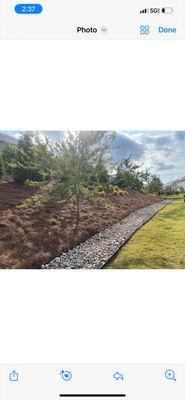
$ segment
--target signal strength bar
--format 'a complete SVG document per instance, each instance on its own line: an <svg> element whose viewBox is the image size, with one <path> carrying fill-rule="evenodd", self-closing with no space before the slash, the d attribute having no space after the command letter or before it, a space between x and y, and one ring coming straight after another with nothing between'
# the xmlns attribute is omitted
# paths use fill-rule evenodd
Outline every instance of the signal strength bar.
<svg viewBox="0 0 185 400"><path fill-rule="evenodd" d="M139 12L142 13L148 13L149 11L149 9L145 9L147 8L144 9Z"/></svg>

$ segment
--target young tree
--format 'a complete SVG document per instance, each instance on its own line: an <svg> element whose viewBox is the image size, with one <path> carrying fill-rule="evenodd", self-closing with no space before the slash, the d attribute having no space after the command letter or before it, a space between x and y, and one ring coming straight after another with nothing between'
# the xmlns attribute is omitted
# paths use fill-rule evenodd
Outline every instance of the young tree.
<svg viewBox="0 0 185 400"><path fill-rule="evenodd" d="M139 190L142 188L143 184L141 172L139 170L141 167L141 165L134 163L136 162L131 161L131 156L128 156L121 161L118 166L116 176L114 182L117 185L123 188L130 188L135 190Z"/></svg>
<svg viewBox="0 0 185 400"><path fill-rule="evenodd" d="M109 152L110 144L116 136L112 133L108 133L103 131L80 131L76 132L67 132L65 139L61 142L61 149L63 157L63 169L61 179L70 193L75 197L77 210L77 224L80 219L80 201L83 196L84 190L90 183L92 176L97 174L100 177L105 179L105 165L103 169L103 161ZM64 171L66 171L65 177L64 175Z"/></svg>
<svg viewBox="0 0 185 400"><path fill-rule="evenodd" d="M23 184L27 179L35 181L43 181L43 176L42 172L39 167L39 166L35 157L35 149L34 138L35 132L26 131L22 132L18 141L17 150L14 162L9 164L12 169L12 174L15 182L19 184Z"/></svg>
<svg viewBox="0 0 185 400"><path fill-rule="evenodd" d="M163 186L161 179L155 175L153 175L151 180L149 184L149 189L150 193L156 194L160 194L161 191Z"/></svg>
<svg viewBox="0 0 185 400"><path fill-rule="evenodd" d="M34 142L33 144L34 132L32 131L23 131L25 132L21 132L20 137L18 141L18 148L22 150L24 153L29 159L33 159L34 157Z"/></svg>
<svg viewBox="0 0 185 400"><path fill-rule="evenodd" d="M56 147L54 142L48 138L43 139L35 132L26 131L21 133L17 146L8 144L5 149L3 154L5 161L8 173L11 174L16 182L22 184L27 179L35 181L40 181L52 178L57 167L57 156L55 155L55 151Z"/></svg>
<svg viewBox="0 0 185 400"><path fill-rule="evenodd" d="M144 185L148 186L149 183L151 178L151 172L150 174L149 169L146 168L143 172L142 171L140 175L142 180L144 184Z"/></svg>
<svg viewBox="0 0 185 400"><path fill-rule="evenodd" d="M60 158L60 154L58 154L58 143L53 139L45 136L44 139L39 136L39 134L35 134L34 139L35 144L34 149L34 156L35 162L38 166L40 171L44 172L43 173L44 178L49 180L55 177L59 174Z"/></svg>
<svg viewBox="0 0 185 400"><path fill-rule="evenodd" d="M106 167L105 160L101 157L100 157L97 162L94 172L95 181L99 184L105 185L108 184L109 180L109 176L108 171Z"/></svg>

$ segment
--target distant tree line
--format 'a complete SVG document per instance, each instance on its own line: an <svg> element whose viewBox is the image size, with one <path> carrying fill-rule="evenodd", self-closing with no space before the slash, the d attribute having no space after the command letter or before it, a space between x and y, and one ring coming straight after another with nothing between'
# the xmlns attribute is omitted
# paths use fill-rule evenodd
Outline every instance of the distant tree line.
<svg viewBox="0 0 185 400"><path fill-rule="evenodd" d="M80 202L83 196L95 190L104 193L115 188L126 189L131 189L148 193L159 194L162 189L162 183L159 177L150 174L149 170L142 170L142 166L134 162L130 156L123 159L115 165L112 165L110 155L111 151L114 147L114 142L116 135L114 132L99 131L80 131L75 133L67 132L64 138L58 141L47 137L42 138L39 134L32 132L22 132L19 138L17 145L7 143L2 155L0 155L0 179L5 175L10 175L17 184L25 184L26 181L41 182L53 181L53 186L51 192L53 196L60 197L65 199L73 197L75 199L77 207L77 220L80 216Z"/></svg>

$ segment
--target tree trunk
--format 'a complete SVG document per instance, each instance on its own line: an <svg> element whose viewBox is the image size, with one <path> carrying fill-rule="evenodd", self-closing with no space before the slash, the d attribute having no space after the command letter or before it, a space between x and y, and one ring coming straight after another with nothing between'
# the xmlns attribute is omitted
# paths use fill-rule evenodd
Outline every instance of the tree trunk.
<svg viewBox="0 0 185 400"><path fill-rule="evenodd" d="M77 224L79 224L80 216L80 205L79 192L77 192L76 195L76 199L77 213Z"/></svg>

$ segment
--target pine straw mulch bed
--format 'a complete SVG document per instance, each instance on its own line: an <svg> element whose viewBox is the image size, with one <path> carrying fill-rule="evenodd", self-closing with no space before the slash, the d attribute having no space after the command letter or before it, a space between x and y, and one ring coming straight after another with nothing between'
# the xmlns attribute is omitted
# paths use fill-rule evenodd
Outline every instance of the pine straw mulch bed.
<svg viewBox="0 0 185 400"><path fill-rule="evenodd" d="M95 203L88 199L84 199L81 205L81 219L77 230L76 219L76 209L75 204L71 203L60 205L55 205L51 203L43 205L32 205L25 208L16 209L16 205L20 204L27 198L38 192L38 188L22 187L18 186L11 182L4 182L0 184L0 268L11 268L24 269L39 268L41 264L47 263L51 259L60 254L65 250L85 240L106 227L122 219L133 211L151 204L162 199L133 191L127 191L128 195L122 196L105 195L106 201L110 204L107 208L101 202Z"/></svg>

